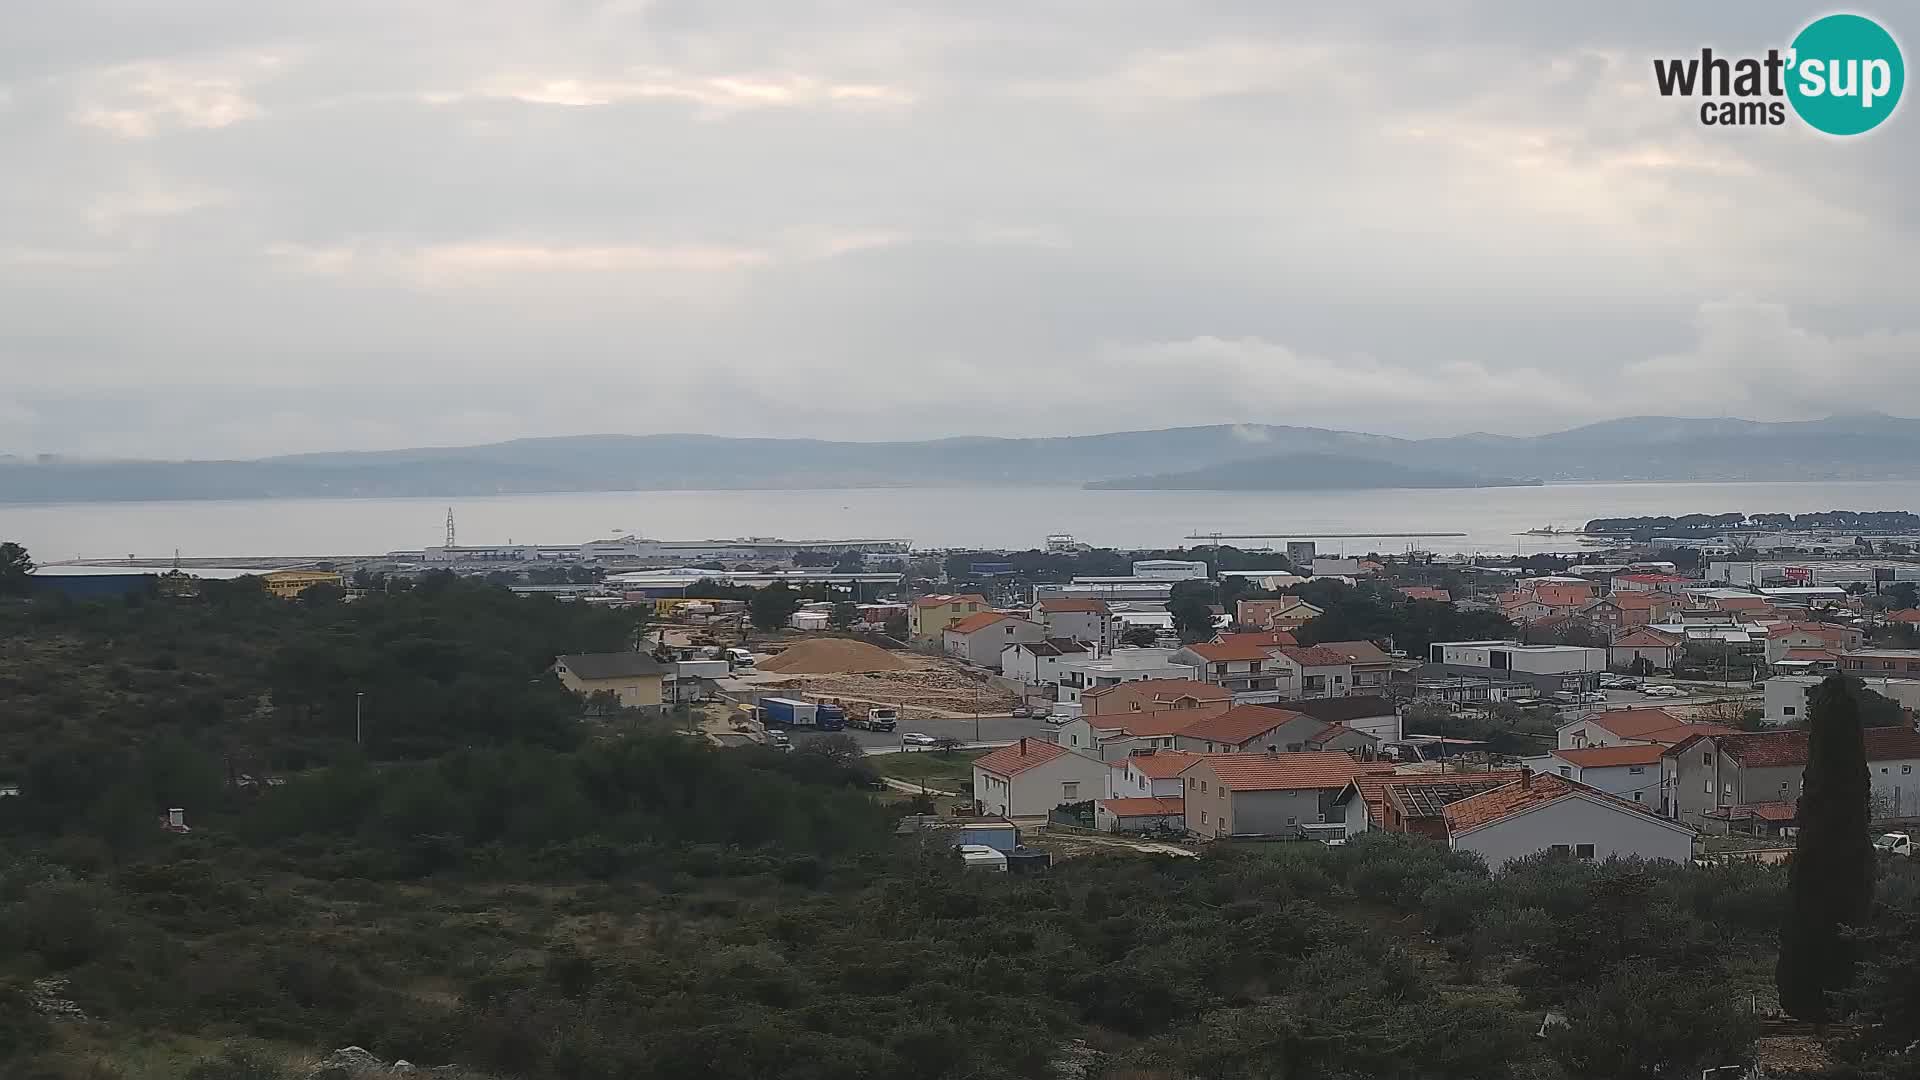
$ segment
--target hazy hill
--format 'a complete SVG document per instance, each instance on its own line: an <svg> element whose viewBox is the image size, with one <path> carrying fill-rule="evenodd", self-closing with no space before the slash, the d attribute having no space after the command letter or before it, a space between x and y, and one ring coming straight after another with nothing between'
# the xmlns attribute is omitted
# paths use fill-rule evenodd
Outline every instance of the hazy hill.
<svg viewBox="0 0 1920 1080"><path fill-rule="evenodd" d="M1286 454L1220 464L1185 471L1089 482L1087 488L1106 490L1210 490L1233 491L1344 490L1399 488L1463 488L1522 485L1539 482L1487 477L1463 472L1412 468L1381 461L1329 454Z"/></svg>
<svg viewBox="0 0 1920 1080"><path fill-rule="evenodd" d="M476 446L304 454L245 461L109 462L0 460L0 502L343 496L439 496L601 490L928 486L1077 485L1178 474L1293 455L1321 455L1462 476L1475 485L1505 476L1537 480L1858 480L1920 477L1920 421L1868 413L1795 423L1656 417L1624 418L1530 438L1479 434L1419 440L1295 426L1221 425L1051 438L966 438L878 443L688 435L600 435L516 440Z"/></svg>

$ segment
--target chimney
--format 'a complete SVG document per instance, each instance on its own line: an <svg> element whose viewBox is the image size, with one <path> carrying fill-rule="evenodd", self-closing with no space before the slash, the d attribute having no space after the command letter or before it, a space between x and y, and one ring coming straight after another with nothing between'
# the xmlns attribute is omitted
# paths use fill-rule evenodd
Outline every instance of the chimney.
<svg viewBox="0 0 1920 1080"><path fill-rule="evenodd" d="M184 808L170 808L167 812L167 823L170 828L178 829L184 826Z"/></svg>
<svg viewBox="0 0 1920 1080"><path fill-rule="evenodd" d="M1023 757L1027 756L1027 737L1021 737L1019 741L1019 754Z"/></svg>
<svg viewBox="0 0 1920 1080"><path fill-rule="evenodd" d="M1520 783L1523 789L1530 789L1530 783L1532 775L1532 771L1529 766L1522 765L1520 772Z"/></svg>

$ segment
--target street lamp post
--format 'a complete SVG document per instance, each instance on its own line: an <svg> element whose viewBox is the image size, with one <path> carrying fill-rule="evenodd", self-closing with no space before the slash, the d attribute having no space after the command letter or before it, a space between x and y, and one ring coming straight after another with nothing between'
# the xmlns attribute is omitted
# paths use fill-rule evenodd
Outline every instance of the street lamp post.
<svg viewBox="0 0 1920 1080"><path fill-rule="evenodd" d="M363 706L364 692L356 692L356 745L361 745L363 741L362 737L363 731Z"/></svg>

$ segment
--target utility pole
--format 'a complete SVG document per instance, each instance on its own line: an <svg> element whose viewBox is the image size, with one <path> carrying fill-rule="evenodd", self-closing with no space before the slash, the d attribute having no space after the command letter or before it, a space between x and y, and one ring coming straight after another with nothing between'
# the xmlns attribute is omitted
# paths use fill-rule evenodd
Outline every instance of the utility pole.
<svg viewBox="0 0 1920 1080"><path fill-rule="evenodd" d="M977 682L974 687L973 706L975 733L975 744L981 743L980 689Z"/></svg>
<svg viewBox="0 0 1920 1080"><path fill-rule="evenodd" d="M356 692L356 745L362 745L363 741L362 737L363 729L363 706L364 692Z"/></svg>

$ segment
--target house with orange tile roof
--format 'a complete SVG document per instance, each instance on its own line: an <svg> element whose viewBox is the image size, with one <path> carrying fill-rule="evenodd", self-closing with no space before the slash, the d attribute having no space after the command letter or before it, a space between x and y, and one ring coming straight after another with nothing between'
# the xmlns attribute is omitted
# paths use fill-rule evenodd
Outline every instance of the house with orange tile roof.
<svg viewBox="0 0 1920 1080"><path fill-rule="evenodd" d="M1358 775L1333 801L1336 813L1345 822L1347 839L1371 830L1417 835L1444 842L1447 837L1443 809L1448 804L1519 779L1519 769L1443 773L1378 773Z"/></svg>
<svg viewBox="0 0 1920 1080"><path fill-rule="evenodd" d="M1670 745L1662 755L1662 782L1671 797L1664 811L1684 823L1705 825L1708 810L1798 799L1807 757L1808 733L1804 727L1764 731L1704 734ZM1874 817L1920 817L1920 732L1905 726L1869 728L1863 732Z"/></svg>
<svg viewBox="0 0 1920 1080"><path fill-rule="evenodd" d="M1176 734L1175 748L1191 753L1231 753L1344 751L1371 757L1380 742L1375 736L1348 726L1275 706L1251 704L1237 706L1220 715L1194 722Z"/></svg>
<svg viewBox="0 0 1920 1080"><path fill-rule="evenodd" d="M1238 625L1258 629L1294 631L1323 613L1321 609L1295 596L1285 596L1269 600L1241 600L1237 602L1234 621Z"/></svg>
<svg viewBox="0 0 1920 1080"><path fill-rule="evenodd" d="M985 813L1007 817L1043 817L1058 805L1094 800L1104 796L1108 777L1108 764L1056 744L1032 738L1021 738L1015 743L992 751L973 762L973 795Z"/></svg>
<svg viewBox="0 0 1920 1080"><path fill-rule="evenodd" d="M1544 756L1527 759L1524 763L1538 773L1556 775L1577 781L1628 801L1657 808L1661 792L1661 758L1667 747L1658 743L1623 743L1617 745L1555 750Z"/></svg>
<svg viewBox="0 0 1920 1080"><path fill-rule="evenodd" d="M1180 774L1198 759L1199 755L1174 750L1156 749L1138 749L1116 761L1112 762L1107 793L1109 797L1181 796L1184 786Z"/></svg>
<svg viewBox="0 0 1920 1080"><path fill-rule="evenodd" d="M1226 711L1231 705L1229 698L1197 704L1192 707L1149 711L1084 715L1073 719L1055 730L1056 739L1060 744L1110 762L1120 761L1134 753L1150 749L1173 750L1179 733L1194 723Z"/></svg>
<svg viewBox="0 0 1920 1080"><path fill-rule="evenodd" d="M1580 749L1628 744L1645 745L1671 745L1698 734L1711 733L1730 733L1736 730L1716 723L1691 723L1664 710L1655 708L1628 708L1590 713L1560 726L1556 740L1557 749Z"/></svg>
<svg viewBox="0 0 1920 1080"><path fill-rule="evenodd" d="M1448 804L1442 809L1449 844L1455 851L1477 854L1496 872L1512 861L1544 852L1559 854L1583 861L1632 858L1688 863L1693 859L1694 829L1592 787L1562 776L1524 771L1518 780Z"/></svg>
<svg viewBox="0 0 1920 1080"><path fill-rule="evenodd" d="M1670 671L1684 652L1684 640L1643 626L1623 633L1614 638L1609 647L1609 667L1618 670L1637 670L1642 660L1653 671Z"/></svg>
<svg viewBox="0 0 1920 1080"><path fill-rule="evenodd" d="M1418 601L1422 600L1443 603L1452 603L1452 598L1448 590L1427 586L1410 585L1397 587L1397 591L1408 601Z"/></svg>
<svg viewBox="0 0 1920 1080"><path fill-rule="evenodd" d="M1920 624L1920 608L1906 608L1887 612L1882 617L1883 622L1902 624L1911 626Z"/></svg>
<svg viewBox="0 0 1920 1080"><path fill-rule="evenodd" d="M1358 775L1391 770L1389 765L1363 765L1344 752L1266 753L1204 756L1183 771L1186 828L1189 833L1210 837L1245 836L1297 836L1300 826L1334 821L1332 799Z"/></svg>
<svg viewBox="0 0 1920 1080"><path fill-rule="evenodd" d="M1356 664L1373 667L1375 654L1383 661L1387 659L1375 646L1371 655L1357 655L1351 647L1368 643L1342 642L1303 647L1282 648L1279 653L1299 671L1297 698L1343 697L1354 690Z"/></svg>
<svg viewBox="0 0 1920 1080"><path fill-rule="evenodd" d="M1242 640L1233 642L1203 642L1187 645L1173 654L1172 662L1190 665L1200 672L1202 680L1238 696L1258 693L1268 695L1268 701L1296 695L1298 682L1293 667L1279 656L1286 646L1271 646ZM1249 635L1233 635L1242 639Z"/></svg>
<svg viewBox="0 0 1920 1080"><path fill-rule="evenodd" d="M950 625L976 613L991 610L991 606L983 595L977 594L936 594L920 596L914 599L908 609L909 639L923 643L940 643L945 629Z"/></svg>
<svg viewBox="0 0 1920 1080"><path fill-rule="evenodd" d="M1207 707L1219 712L1231 706L1231 694L1217 685L1190 679L1145 679L1087 690L1079 696L1088 717Z"/></svg>
<svg viewBox="0 0 1920 1080"><path fill-rule="evenodd" d="M1810 648L1842 653L1861 648L1864 640L1863 632L1853 627L1827 623L1809 622L1781 622L1768 627L1766 642L1766 661L1771 664L1783 659L1789 650Z"/></svg>
<svg viewBox="0 0 1920 1080"><path fill-rule="evenodd" d="M1002 653L1011 645L1042 642L1047 637L1044 628L1038 624L1018 616L996 611L985 611L968 616L949 625L942 633L943 647L946 654L967 663L997 671L1001 668Z"/></svg>
<svg viewBox="0 0 1920 1080"><path fill-rule="evenodd" d="M1699 582L1695 579L1673 574L1650 572L1617 574L1610 579L1610 591L1614 593L1633 591L1659 591L1679 595L1689 588L1697 586Z"/></svg>

